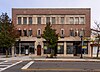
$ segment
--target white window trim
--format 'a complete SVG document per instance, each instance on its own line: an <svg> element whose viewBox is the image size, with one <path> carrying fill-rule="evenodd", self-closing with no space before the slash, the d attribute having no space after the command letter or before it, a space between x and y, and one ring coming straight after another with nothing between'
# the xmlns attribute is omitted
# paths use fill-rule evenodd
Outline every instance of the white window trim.
<svg viewBox="0 0 100 72"><path fill-rule="evenodd" d="M41 29L40 29L41 28L37 29L37 37L38 35L38 31L40 30L40 36L41 34Z"/></svg>
<svg viewBox="0 0 100 72"><path fill-rule="evenodd" d="M63 28L62 27L60 34L62 35L66 34L65 33ZM63 34L62 33L63 30Z"/></svg>

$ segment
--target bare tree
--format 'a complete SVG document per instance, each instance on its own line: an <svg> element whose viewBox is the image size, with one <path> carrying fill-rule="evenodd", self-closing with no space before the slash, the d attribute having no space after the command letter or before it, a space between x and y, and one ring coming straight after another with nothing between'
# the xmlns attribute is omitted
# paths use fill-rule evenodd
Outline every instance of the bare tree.
<svg viewBox="0 0 100 72"><path fill-rule="evenodd" d="M94 23L95 23L95 27L94 27L90 30L92 30L92 35L93 33L96 37L97 45L98 46L97 51L97 57L98 59L99 52L99 48L100 44L99 46L100 40L100 22L99 24L96 20Z"/></svg>

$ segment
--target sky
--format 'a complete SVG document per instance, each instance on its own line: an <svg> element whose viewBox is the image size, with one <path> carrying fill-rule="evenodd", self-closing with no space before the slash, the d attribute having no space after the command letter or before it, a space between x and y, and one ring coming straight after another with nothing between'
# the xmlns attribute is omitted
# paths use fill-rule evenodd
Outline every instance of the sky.
<svg viewBox="0 0 100 72"><path fill-rule="evenodd" d="M0 0L0 15L3 13L1 12L5 13L6 12L9 16L11 19L12 15L12 8L91 8L91 27L94 27L95 26L94 21L97 21L97 23L100 23L100 0Z"/></svg>

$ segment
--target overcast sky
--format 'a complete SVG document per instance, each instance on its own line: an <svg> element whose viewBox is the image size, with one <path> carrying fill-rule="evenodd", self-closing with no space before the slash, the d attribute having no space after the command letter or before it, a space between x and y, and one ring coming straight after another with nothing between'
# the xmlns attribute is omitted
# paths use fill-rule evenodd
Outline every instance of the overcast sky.
<svg viewBox="0 0 100 72"><path fill-rule="evenodd" d="M100 20L100 0L0 0L0 14L1 16L2 12L7 12L10 18L11 18L12 14L12 8L91 8L91 27L95 26L94 25L94 21L97 21L99 24Z"/></svg>

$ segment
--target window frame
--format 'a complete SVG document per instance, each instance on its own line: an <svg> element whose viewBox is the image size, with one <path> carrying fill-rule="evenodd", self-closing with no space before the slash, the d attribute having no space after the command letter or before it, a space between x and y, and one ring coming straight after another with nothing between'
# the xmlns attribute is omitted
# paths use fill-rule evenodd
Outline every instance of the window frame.
<svg viewBox="0 0 100 72"><path fill-rule="evenodd" d="M28 23L31 24L33 23L33 21L32 17L28 17Z"/></svg>
<svg viewBox="0 0 100 72"><path fill-rule="evenodd" d="M56 17L52 17L52 24L56 24Z"/></svg>
<svg viewBox="0 0 100 72"><path fill-rule="evenodd" d="M41 37L41 29L37 29L37 37Z"/></svg>
<svg viewBox="0 0 100 72"><path fill-rule="evenodd" d="M64 33L65 35L64 30L65 29L61 29L60 36L61 34L61 38L64 38Z"/></svg>
<svg viewBox="0 0 100 72"><path fill-rule="evenodd" d="M18 17L17 16L18 22L17 20L17 24L22 24L22 17ZM18 19L20 18L20 20Z"/></svg>
<svg viewBox="0 0 100 72"><path fill-rule="evenodd" d="M50 23L50 17L46 17L46 24Z"/></svg>
<svg viewBox="0 0 100 72"><path fill-rule="evenodd" d="M28 31L28 36L32 36L32 29L31 29L29 30Z"/></svg>
<svg viewBox="0 0 100 72"><path fill-rule="evenodd" d="M27 17L23 17L23 24L27 24Z"/></svg>
<svg viewBox="0 0 100 72"><path fill-rule="evenodd" d="M37 24L41 24L41 17L37 17Z"/></svg>
<svg viewBox="0 0 100 72"><path fill-rule="evenodd" d="M80 24L85 24L85 17L80 17Z"/></svg>
<svg viewBox="0 0 100 72"><path fill-rule="evenodd" d="M63 24L64 24L65 20L64 19L66 18L62 17L60 19L60 23Z"/></svg>
<svg viewBox="0 0 100 72"><path fill-rule="evenodd" d="M72 30L74 29L70 30L70 36L74 36L75 34L74 35L74 30Z"/></svg>
<svg viewBox="0 0 100 72"><path fill-rule="evenodd" d="M69 23L72 24L74 24L74 17L70 17L69 19Z"/></svg>
<svg viewBox="0 0 100 72"><path fill-rule="evenodd" d="M25 28L23 31L23 36L27 36L27 30Z"/></svg>
<svg viewBox="0 0 100 72"><path fill-rule="evenodd" d="M75 24L79 24L79 17L75 17Z"/></svg>

